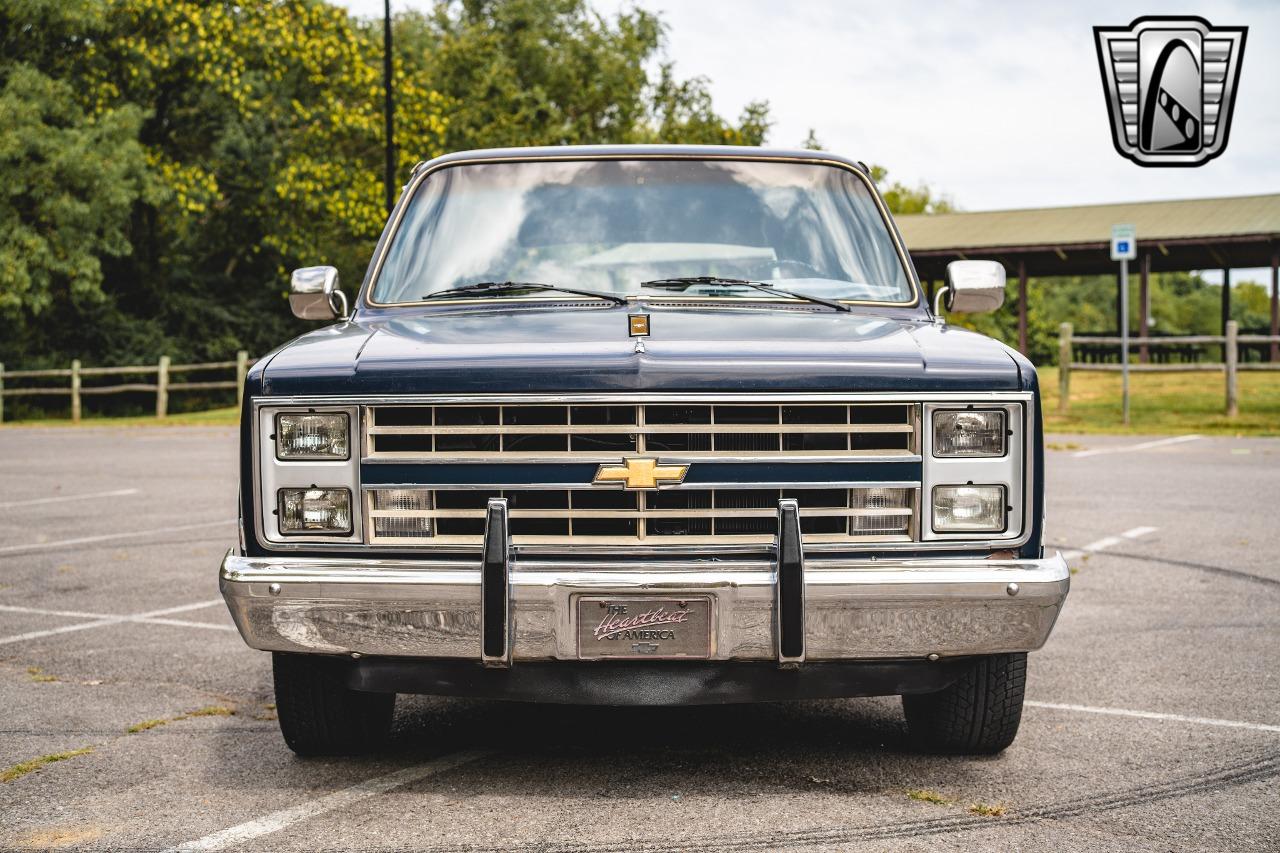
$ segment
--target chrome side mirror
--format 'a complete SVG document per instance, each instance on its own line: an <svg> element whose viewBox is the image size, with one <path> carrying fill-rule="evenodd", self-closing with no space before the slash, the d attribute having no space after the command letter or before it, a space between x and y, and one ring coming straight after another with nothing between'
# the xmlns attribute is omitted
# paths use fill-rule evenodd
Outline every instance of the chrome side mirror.
<svg viewBox="0 0 1280 853"><path fill-rule="evenodd" d="M974 313L995 311L1002 306L1005 295L1006 274L1002 264L992 261L970 260L951 261L946 267L946 286L938 292L934 315L941 316L940 308L944 306L949 312Z"/></svg>
<svg viewBox="0 0 1280 853"><path fill-rule="evenodd" d="M348 307L345 295L339 288L339 274L336 268L328 265L295 269L291 276L289 301L292 312L296 317L306 320L346 320L348 316Z"/></svg>

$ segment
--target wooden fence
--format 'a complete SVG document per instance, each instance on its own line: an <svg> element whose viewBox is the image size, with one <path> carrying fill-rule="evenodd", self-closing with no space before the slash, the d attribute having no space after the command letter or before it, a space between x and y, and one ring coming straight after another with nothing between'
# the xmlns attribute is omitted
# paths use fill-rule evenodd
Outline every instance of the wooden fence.
<svg viewBox="0 0 1280 853"><path fill-rule="evenodd" d="M1232 418L1238 414L1238 372L1243 371L1280 371L1280 362L1241 362L1239 357L1242 344L1280 344L1280 336L1260 335L1240 335L1236 320L1226 323L1226 334L1221 336L1206 335L1147 337L1129 337L1129 348L1157 344L1199 346L1218 346L1222 348L1224 361L1219 363L1193 361L1161 364L1129 364L1129 373L1182 372L1219 372L1225 375L1225 413ZM1073 336L1072 323L1063 323L1060 327L1059 352L1059 413L1066 414L1069 410L1070 375L1074 371L1122 372L1122 363L1075 362L1072 357L1076 343L1085 342L1091 345L1121 347L1124 340L1118 336ZM1129 354L1124 353L1119 356L1124 360Z"/></svg>
<svg viewBox="0 0 1280 853"><path fill-rule="evenodd" d="M4 417L4 401L6 397L31 396L70 396L71 421L80 422L82 414L82 397L129 392L155 392L155 417L162 419L168 415L169 393L179 391L232 389L236 390L238 406L242 401L245 376L251 362L246 351L239 351L235 360L187 364L172 364L169 356L161 356L156 364L148 365L105 367L83 367L78 359L72 361L69 368L6 371L0 362L0 422ZM198 371L227 370L233 368L235 372L235 380L183 382L170 381L173 374ZM155 382L128 382L116 385L83 387L83 377L108 376L136 376L154 375ZM34 378L68 378L68 386L51 387L5 388L5 379L29 379Z"/></svg>

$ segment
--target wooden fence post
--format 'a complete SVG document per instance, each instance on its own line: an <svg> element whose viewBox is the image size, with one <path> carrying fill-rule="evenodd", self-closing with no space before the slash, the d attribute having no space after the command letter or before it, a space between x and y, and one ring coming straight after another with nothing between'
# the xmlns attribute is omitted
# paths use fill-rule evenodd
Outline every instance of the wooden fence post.
<svg viewBox="0 0 1280 853"><path fill-rule="evenodd" d="M237 408L241 407L243 403L244 384L246 379L248 362L248 353L244 350L239 350L236 355L236 390Z"/></svg>
<svg viewBox="0 0 1280 853"><path fill-rule="evenodd" d="M71 401L71 415L73 422L78 423L81 419L81 377L80 375L81 363L79 359L74 359L71 363L71 383L70 387Z"/></svg>
<svg viewBox="0 0 1280 853"><path fill-rule="evenodd" d="M0 362L0 423L2 423L4 414L4 397L3 393L4 389L4 366L3 362Z"/></svg>
<svg viewBox="0 0 1280 853"><path fill-rule="evenodd" d="M159 360L157 371L156 417L161 420L167 416L170 356L162 355Z"/></svg>
<svg viewBox="0 0 1280 853"><path fill-rule="evenodd" d="M1237 417L1239 412L1238 406L1237 364L1238 358L1238 321L1227 321L1226 326L1226 337L1224 349L1225 372L1226 378L1226 413L1228 417Z"/></svg>
<svg viewBox="0 0 1280 853"><path fill-rule="evenodd" d="M1071 323L1065 322L1060 325L1059 358L1059 414L1068 414L1069 405L1070 369L1073 354L1072 339L1073 328Z"/></svg>

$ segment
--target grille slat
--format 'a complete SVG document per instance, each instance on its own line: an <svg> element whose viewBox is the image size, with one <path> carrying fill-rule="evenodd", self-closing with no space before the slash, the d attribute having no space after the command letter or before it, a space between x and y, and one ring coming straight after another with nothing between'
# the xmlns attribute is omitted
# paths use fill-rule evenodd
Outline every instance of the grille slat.
<svg viewBox="0 0 1280 853"><path fill-rule="evenodd" d="M873 456L912 456L918 452L918 421L915 404L787 404L769 405L728 403L708 405L671 405L667 404L552 406L527 404L475 406L459 405L370 407L367 427L367 457L373 459L448 459L597 460L621 452L650 452L692 458L822 456L842 458Z"/></svg>
<svg viewBox="0 0 1280 853"><path fill-rule="evenodd" d="M663 543L732 542L771 543L779 498L790 497L800 501L800 516L806 541L910 541L916 510L918 490L911 488L692 490L645 492L585 489L524 491L508 490L488 494L480 490L418 489L374 489L370 489L367 510L373 521L373 541L393 541L397 543L480 544L485 510L481 507L489 497L507 497L511 502L512 535L516 544L604 542ZM414 537L413 529L437 531ZM401 508L410 503L422 508Z"/></svg>

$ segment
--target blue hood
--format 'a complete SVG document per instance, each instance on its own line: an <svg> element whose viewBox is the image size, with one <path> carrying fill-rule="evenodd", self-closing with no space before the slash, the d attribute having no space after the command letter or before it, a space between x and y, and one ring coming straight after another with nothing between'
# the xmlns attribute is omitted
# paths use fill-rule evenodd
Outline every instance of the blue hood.
<svg viewBox="0 0 1280 853"><path fill-rule="evenodd" d="M894 317L878 311L839 313L823 309L649 305L642 308L550 304L544 307L525 306L411 309L366 313L353 321L308 333L279 349L265 366L263 391L267 395L338 394L361 395L645 391L684 392L809 392L1018 390L1021 386L1016 354L995 340L955 327L938 327L920 315ZM651 314L651 332L640 354L628 332L627 314L640 310Z"/></svg>

